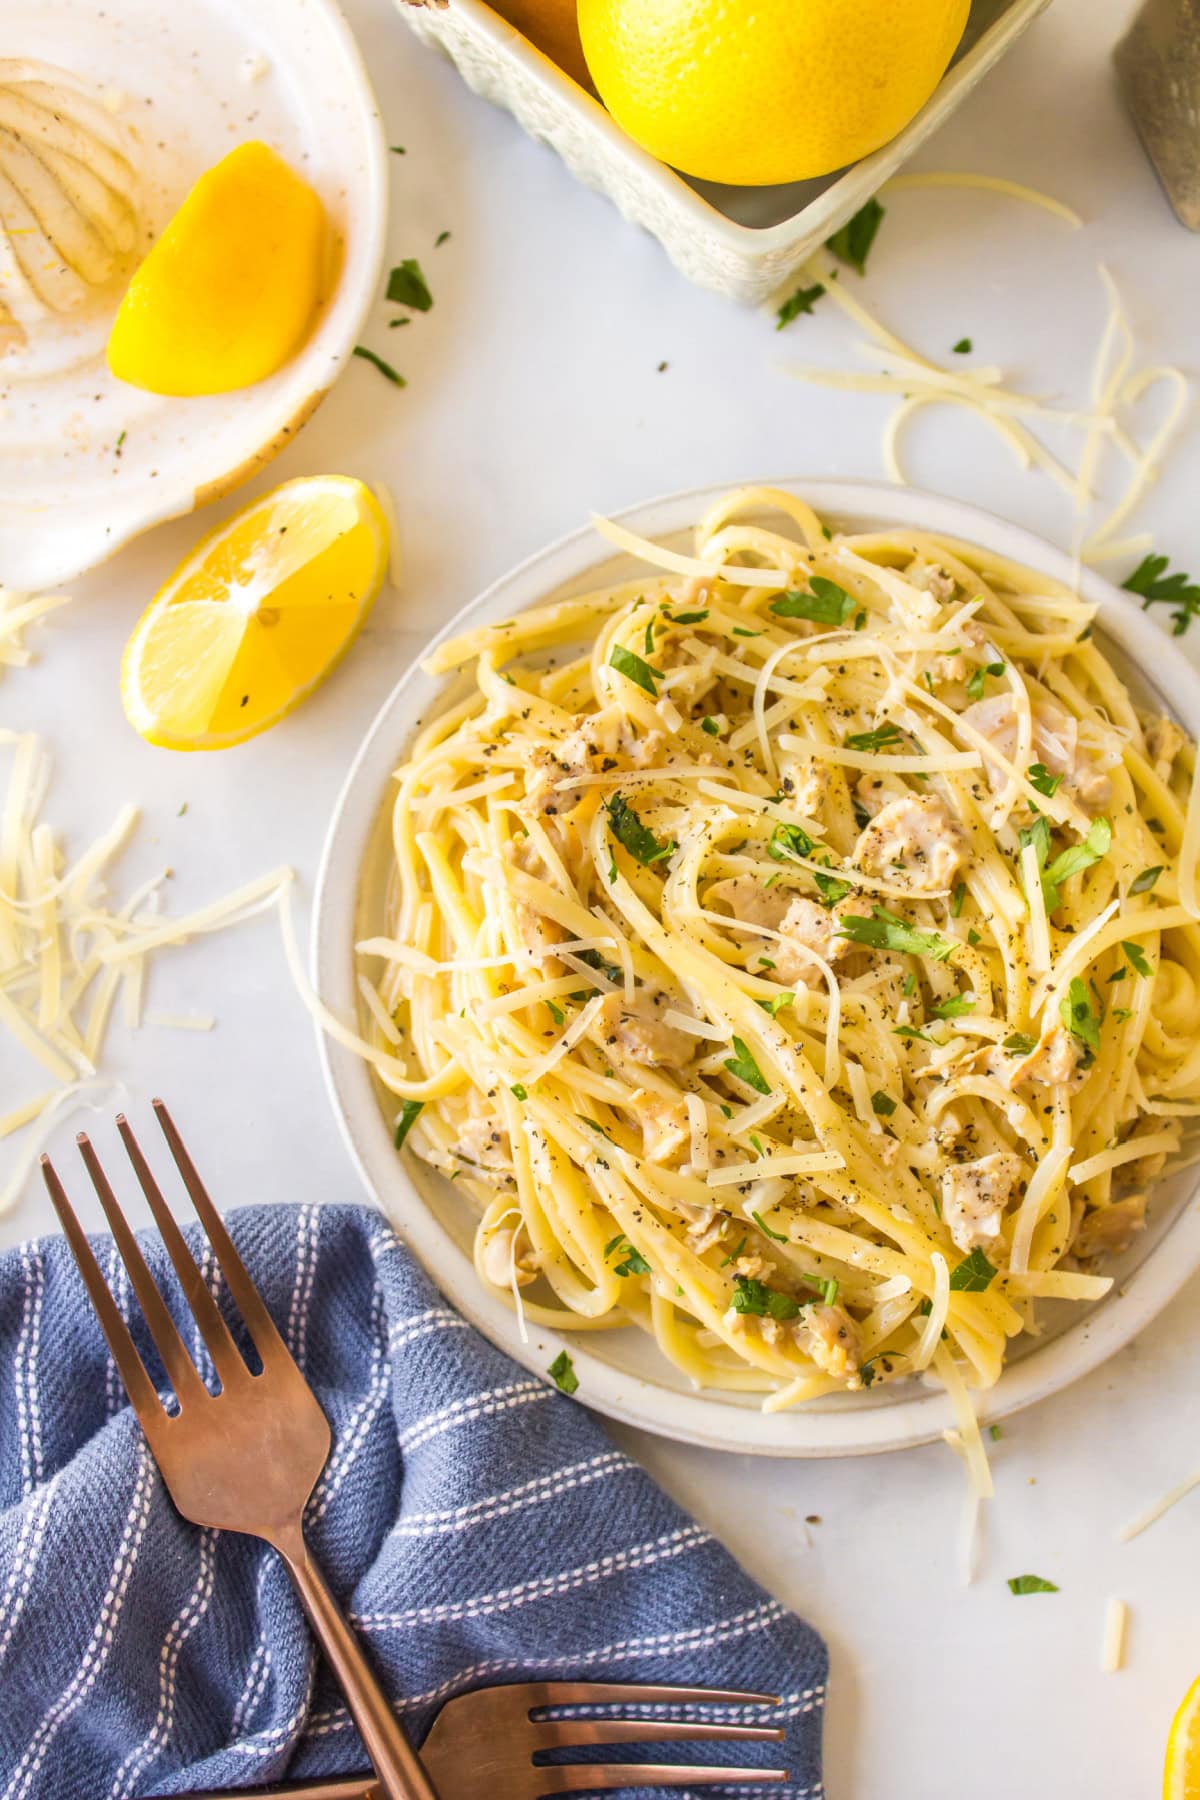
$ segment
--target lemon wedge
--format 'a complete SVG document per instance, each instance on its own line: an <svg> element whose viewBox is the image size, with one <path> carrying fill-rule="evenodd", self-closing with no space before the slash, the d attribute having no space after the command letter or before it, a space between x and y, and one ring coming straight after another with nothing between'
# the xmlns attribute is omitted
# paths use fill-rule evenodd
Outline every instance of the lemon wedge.
<svg viewBox="0 0 1200 1800"><path fill-rule="evenodd" d="M1173 1719L1167 1745L1163 1790L1163 1800L1200 1800L1200 1676L1188 1690Z"/></svg>
<svg viewBox="0 0 1200 1800"><path fill-rule="evenodd" d="M317 193L268 145L254 141L239 145L197 181L134 274L114 320L107 349L108 368L119 380L158 394L176 396L215 394L250 385L274 373L292 356L306 334L320 298L326 238L324 210Z"/></svg>
<svg viewBox="0 0 1200 1800"><path fill-rule="evenodd" d="M293 479L251 504L204 539L171 576L142 615L126 647L121 668L121 697L128 720L148 743L180 750L217 749L240 743L281 720L321 682L352 643L382 586L388 559L388 529L377 500L361 482L346 476Z"/></svg>

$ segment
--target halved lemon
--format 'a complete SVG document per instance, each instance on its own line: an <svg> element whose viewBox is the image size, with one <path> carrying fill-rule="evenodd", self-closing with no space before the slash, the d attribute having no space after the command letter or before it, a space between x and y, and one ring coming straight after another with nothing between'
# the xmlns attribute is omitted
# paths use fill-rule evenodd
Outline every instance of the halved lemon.
<svg viewBox="0 0 1200 1800"><path fill-rule="evenodd" d="M121 698L129 721L148 743L180 750L217 749L245 741L282 719L324 679L353 641L380 590L388 563L388 528L379 504L365 485L347 476L324 476L293 479L247 507L207 536L175 571L145 611L126 646L121 669Z"/></svg>
<svg viewBox="0 0 1200 1800"><path fill-rule="evenodd" d="M1174 1717L1168 1738L1163 1789L1164 1800L1200 1800L1200 1676L1189 1688Z"/></svg>

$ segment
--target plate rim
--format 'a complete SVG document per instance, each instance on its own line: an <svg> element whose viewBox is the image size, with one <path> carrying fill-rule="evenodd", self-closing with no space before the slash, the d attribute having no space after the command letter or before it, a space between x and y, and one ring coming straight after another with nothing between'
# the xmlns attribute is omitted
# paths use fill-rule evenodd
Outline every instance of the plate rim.
<svg viewBox="0 0 1200 1800"><path fill-rule="evenodd" d="M480 1287L471 1264L428 1207L391 1142L366 1065L315 1025L324 1084L350 1158L370 1198L385 1214L447 1299L494 1345L539 1377L556 1350L568 1348L580 1380L578 1398L604 1416L672 1440L707 1448L781 1458L819 1458L910 1449L936 1440L955 1423L949 1396L932 1388L873 1407L762 1413L703 1392L683 1393L616 1368L588 1350L588 1333L560 1334L539 1326L523 1342L513 1312ZM359 898L359 873L391 770L417 719L404 713L431 649L490 611L498 617L536 603L538 597L614 558L613 550L586 524L536 550L467 601L408 663L361 739L337 796L322 847L313 900L310 971L316 991L334 1012L353 1014L353 964L345 955ZM1036 533L981 507L918 489L844 478L789 476L772 480L708 483L633 504L610 516L650 538L693 524L702 506L739 487L776 488L802 495L819 512L862 517L960 538L1065 581L1103 608L1107 633L1142 669L1153 669L1154 684L1194 735L1200 736L1200 676L1183 657L1163 658L1168 641L1129 595ZM1041 1348L1005 1368L996 1387L978 1398L980 1422L995 1422L1055 1394L1096 1369L1137 1335L1200 1267L1200 1210L1188 1198L1140 1266L1114 1292Z"/></svg>

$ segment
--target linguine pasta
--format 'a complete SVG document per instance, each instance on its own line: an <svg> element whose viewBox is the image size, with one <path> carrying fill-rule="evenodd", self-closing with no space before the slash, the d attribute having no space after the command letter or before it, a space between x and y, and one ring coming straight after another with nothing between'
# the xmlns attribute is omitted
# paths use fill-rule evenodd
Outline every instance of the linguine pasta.
<svg viewBox="0 0 1200 1800"><path fill-rule="evenodd" d="M771 1408L927 1371L949 1389L970 1454L971 1390L996 1383L1010 1339L1035 1328L1038 1300L1094 1301L1111 1285L1096 1269L1143 1228L1149 1183L1175 1158L1200 1094L1200 950L1195 861L1182 861L1196 750L1172 722L1141 711L1090 630L1092 609L1061 584L973 547L900 529L832 536L805 503L784 492L747 488L720 500L698 527L692 556L663 550L601 520L605 535L645 558L645 576L463 634L433 652L432 672L460 671L460 697L424 730L396 774L393 875L385 933L357 946L376 1077L399 1102L396 1137L455 1180L478 1207L477 1275L535 1322L569 1330L639 1325L697 1385L762 1393Z"/></svg>

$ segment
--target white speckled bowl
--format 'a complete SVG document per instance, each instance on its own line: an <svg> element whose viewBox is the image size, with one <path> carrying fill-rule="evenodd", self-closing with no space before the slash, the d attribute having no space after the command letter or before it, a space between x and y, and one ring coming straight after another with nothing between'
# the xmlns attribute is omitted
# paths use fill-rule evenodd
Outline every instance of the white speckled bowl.
<svg viewBox="0 0 1200 1800"><path fill-rule="evenodd" d="M362 1061L321 1037L320 1050L336 1114L363 1181L447 1296L491 1340L532 1371L542 1373L566 1343L580 1379L579 1399L613 1417L663 1435L713 1448L780 1456L827 1456L907 1448L936 1439L954 1421L944 1392L899 1382L874 1392L834 1395L786 1412L764 1415L754 1397L696 1391L637 1329L561 1337L535 1326L523 1343L512 1310L480 1288L470 1256L475 1213L453 1185L413 1157L397 1157L379 1089ZM351 949L356 938L381 932L390 842L385 794L418 721L437 708L446 684L413 665L400 681L368 733L346 779L325 846L315 903L314 976L323 998L344 1018L360 1013ZM984 1420L1000 1419L1069 1385L1129 1341L1171 1298L1200 1264L1200 1208L1192 1203L1198 1178L1193 1170L1156 1189L1152 1224L1112 1271L1119 1279L1107 1298L1092 1308L1060 1303L1043 1338L1022 1344L979 1409ZM825 517L856 531L899 523L966 540L1070 583L1075 575L1069 558L1026 530L963 503L877 484L791 479L768 484L798 491ZM1200 679L1129 596L1085 569L1080 591L1099 607L1102 634L1131 684L1200 736ZM542 551L469 603L435 640L636 572L631 558L609 556L592 530L582 530ZM652 501L621 515L622 522L646 536L682 545L701 512L725 489L712 488Z"/></svg>
<svg viewBox="0 0 1200 1800"><path fill-rule="evenodd" d="M313 183L325 205L341 255L337 281L304 346L275 376L231 394L186 399L154 397L112 379L102 351L125 278L97 297L95 309L68 327L73 352L56 373L22 379L22 356L0 360L0 582L22 590L54 586L99 562L148 527L196 508L236 487L275 455L308 418L347 362L375 292L384 249L387 191L386 151L379 116L357 47L335 0L171 0L122 0L120 7L97 7L88 0L8 0L4 10L5 52L74 69L108 93L138 144L148 236L156 235L197 177L241 140L264 138Z"/></svg>

